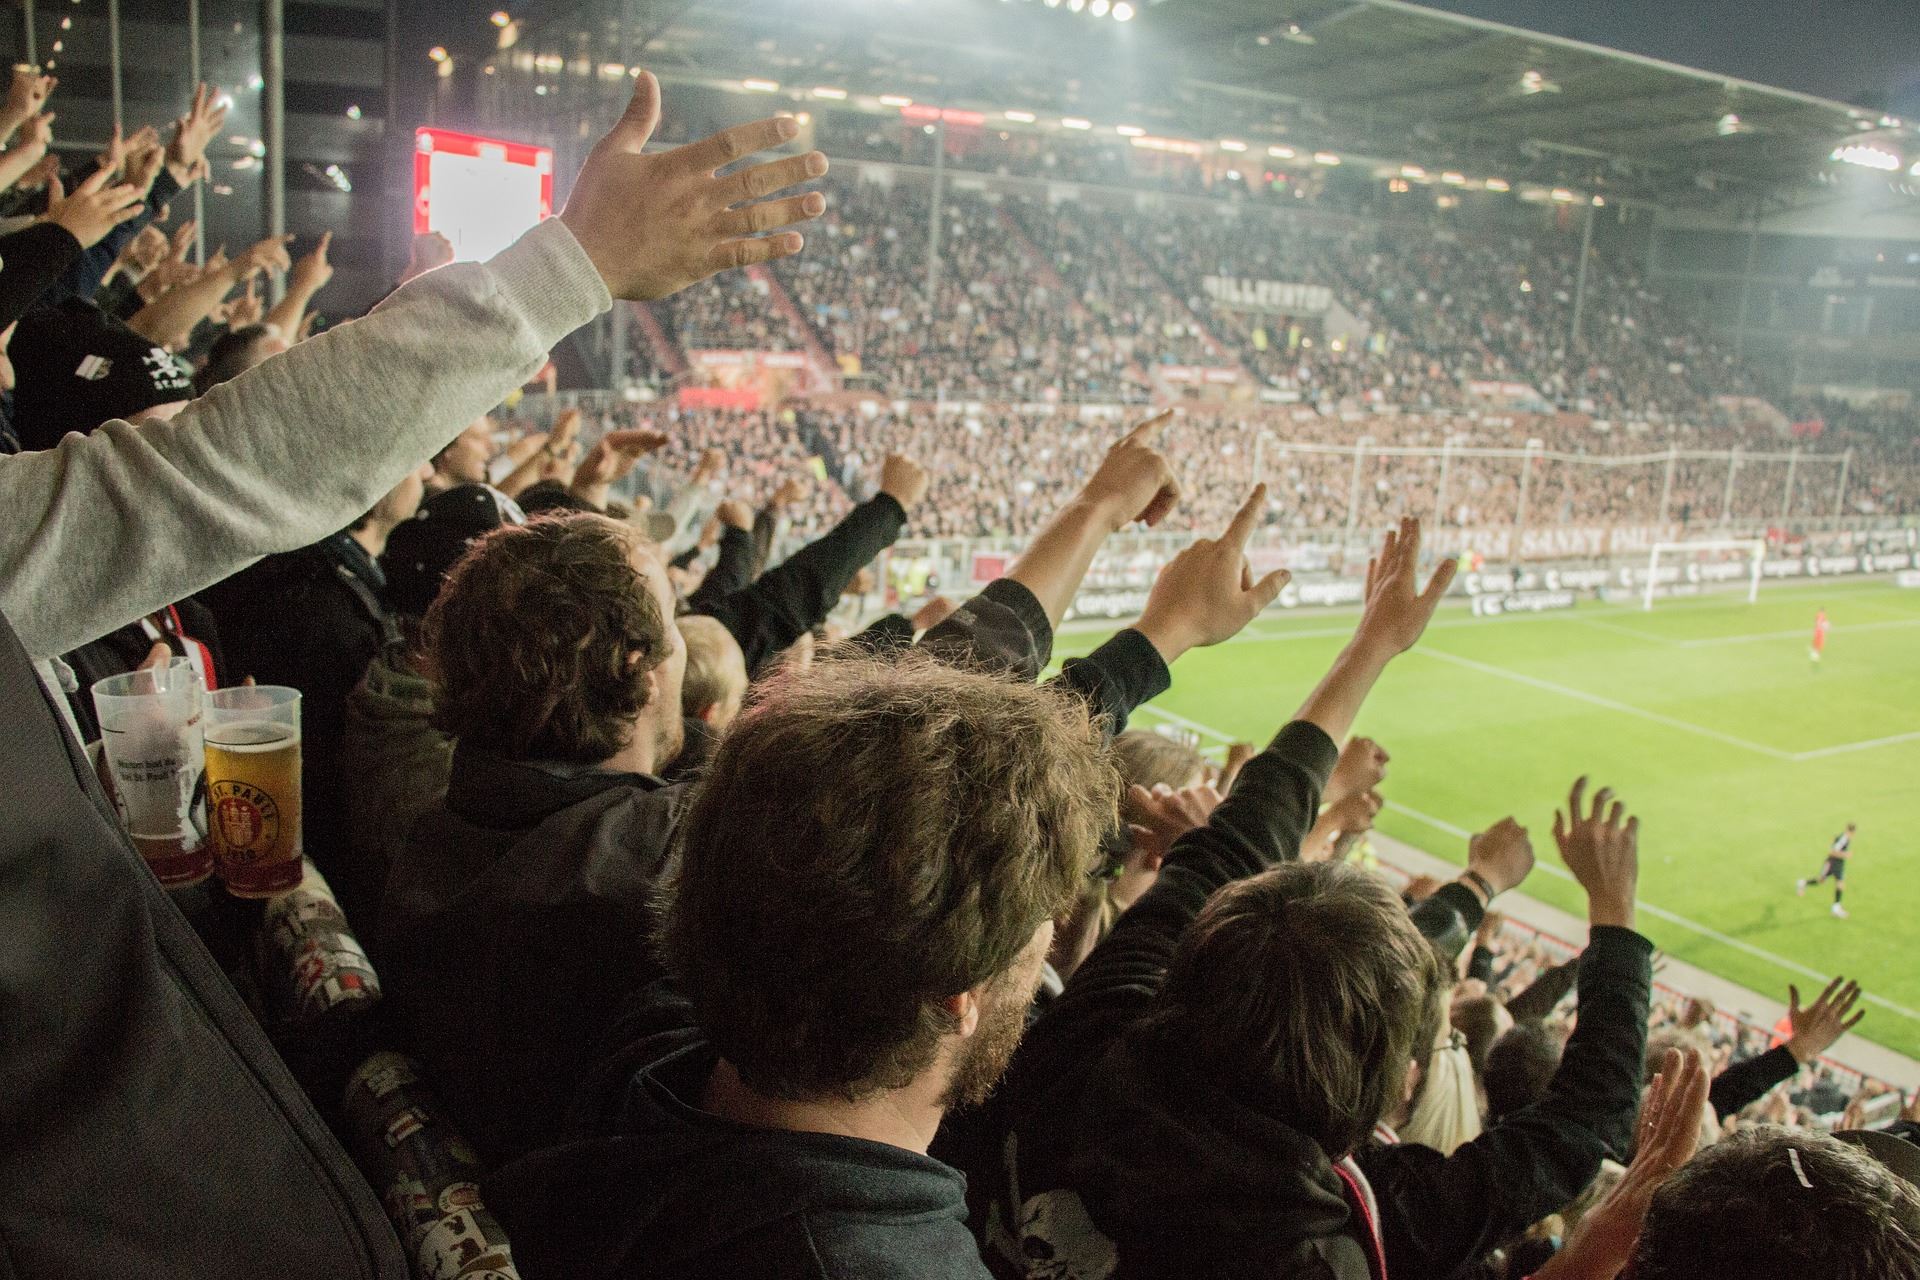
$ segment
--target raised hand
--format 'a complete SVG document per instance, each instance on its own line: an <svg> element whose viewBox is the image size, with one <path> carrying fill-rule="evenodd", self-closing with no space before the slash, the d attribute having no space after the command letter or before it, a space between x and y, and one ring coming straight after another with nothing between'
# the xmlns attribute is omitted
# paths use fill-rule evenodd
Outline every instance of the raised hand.
<svg viewBox="0 0 1920 1280"><path fill-rule="evenodd" d="M1345 858L1355 843L1370 830L1384 802L1376 791L1353 792L1323 810L1302 846L1301 859L1305 861L1340 860Z"/></svg>
<svg viewBox="0 0 1920 1280"><path fill-rule="evenodd" d="M250 246L233 260L233 268L242 280L265 271L286 272L291 268L291 260L286 246L294 236L289 234L261 240Z"/></svg>
<svg viewBox="0 0 1920 1280"><path fill-rule="evenodd" d="M766 505L773 510L781 510L803 500L807 492L807 484L800 476L790 476L784 479L769 498Z"/></svg>
<svg viewBox="0 0 1920 1280"><path fill-rule="evenodd" d="M1419 639L1453 579L1458 562L1448 558L1437 567L1423 592L1419 589L1417 577L1421 535L1421 522L1412 518L1402 520L1398 529L1386 535L1381 552L1369 562L1365 591L1366 604L1355 641L1376 647L1388 658L1410 649Z"/></svg>
<svg viewBox="0 0 1920 1280"><path fill-rule="evenodd" d="M174 230L170 242L170 256L174 261L185 262L194 245L198 229L197 220L189 218Z"/></svg>
<svg viewBox="0 0 1920 1280"><path fill-rule="evenodd" d="M889 454L883 459L879 491L893 497L905 511L910 512L925 497L930 485L930 473L915 460L900 454Z"/></svg>
<svg viewBox="0 0 1920 1280"><path fill-rule="evenodd" d="M1150 790L1137 784L1130 785L1122 801L1122 812L1133 840L1134 854L1128 865L1143 870L1157 871L1177 840L1189 831L1204 825L1225 797L1211 783L1202 783L1175 791L1163 784Z"/></svg>
<svg viewBox="0 0 1920 1280"><path fill-rule="evenodd" d="M1331 805L1352 793L1376 790L1385 779L1390 755L1371 738L1355 736L1343 747L1323 793L1323 803Z"/></svg>
<svg viewBox="0 0 1920 1280"><path fill-rule="evenodd" d="M315 248L292 264L289 291L301 293L310 296L325 286L333 277L334 269L328 260L332 231L323 232Z"/></svg>
<svg viewBox="0 0 1920 1280"><path fill-rule="evenodd" d="M1098 506L1108 517L1111 529L1115 531L1136 520L1154 526L1173 508L1181 492L1169 464L1154 446L1155 437L1174 416L1169 409L1139 424L1111 447L1096 472L1083 487L1082 498Z"/></svg>
<svg viewBox="0 0 1920 1280"><path fill-rule="evenodd" d="M1533 1280L1614 1280L1631 1260L1655 1191L1694 1156L1699 1144L1702 1111L1711 1085L1699 1054L1669 1048L1644 1100L1635 1153L1623 1179L1583 1220L1573 1232L1565 1248L1536 1273Z"/></svg>
<svg viewBox="0 0 1920 1280"><path fill-rule="evenodd" d="M1590 809L1583 813L1583 799L1588 780L1584 775L1572 785L1567 813L1556 812L1553 834L1568 869L1589 895L1589 923L1633 927L1636 913L1638 817L1628 818L1623 803L1613 800L1611 788L1603 788L1595 794Z"/></svg>
<svg viewBox="0 0 1920 1280"><path fill-rule="evenodd" d="M589 451L576 470L572 485L573 492L596 505L604 506L609 488L630 472L640 458L665 446L670 438L666 433L645 428L608 431Z"/></svg>
<svg viewBox="0 0 1920 1280"><path fill-rule="evenodd" d="M122 170L125 181L136 189L145 200L164 163L165 151L153 129L149 126L141 130L130 145Z"/></svg>
<svg viewBox="0 0 1920 1280"><path fill-rule="evenodd" d="M723 270L798 254L804 241L796 231L761 234L820 216L826 200L818 191L774 199L775 193L826 174L827 158L818 152L761 163L721 177L718 172L748 157L792 141L800 127L790 118L772 118L727 129L697 143L650 155L644 150L660 118L660 85L650 72L641 72L625 114L592 149L561 215L615 297L640 300L660 298Z"/></svg>
<svg viewBox="0 0 1920 1280"><path fill-rule="evenodd" d="M747 503L736 499L729 499L720 503L713 518L717 526L728 527L741 531L750 531L753 523L753 515ZM718 541L719 533L716 527L713 541Z"/></svg>
<svg viewBox="0 0 1920 1280"><path fill-rule="evenodd" d="M176 119L166 152L166 161L176 181L184 188L201 174L206 148L222 127L232 104L205 83L198 85L187 113Z"/></svg>
<svg viewBox="0 0 1920 1280"><path fill-rule="evenodd" d="M249 275L242 294L227 304L225 322L230 329L238 329L257 323L263 314L264 304L258 293L257 281Z"/></svg>
<svg viewBox="0 0 1920 1280"><path fill-rule="evenodd" d="M36 66L17 64L12 68L12 75L4 105L0 112L11 127L40 112L58 82L57 78L41 74Z"/></svg>
<svg viewBox="0 0 1920 1280"><path fill-rule="evenodd" d="M143 208L137 190L130 184L107 187L112 170L101 168L77 185L72 196L68 197L58 176L49 181L47 220L65 229L85 249L99 243L115 227L139 215Z"/></svg>
<svg viewBox="0 0 1920 1280"><path fill-rule="evenodd" d="M1469 839L1468 870L1487 881L1495 895L1511 890L1523 882L1536 864L1528 830L1507 816Z"/></svg>
<svg viewBox="0 0 1920 1280"><path fill-rule="evenodd" d="M1190 648L1214 645L1234 636L1276 599L1291 573L1278 569L1255 582L1244 553L1265 502L1266 486L1257 484L1220 539L1201 539L1181 551L1158 573L1137 626L1169 664Z"/></svg>
<svg viewBox="0 0 1920 1280"><path fill-rule="evenodd" d="M1788 1018L1792 1033L1785 1045L1802 1066L1820 1057L1866 1016L1866 1010L1854 1011L1862 994L1859 984L1836 976L1811 1005L1802 1009L1798 987L1790 984Z"/></svg>
<svg viewBox="0 0 1920 1280"><path fill-rule="evenodd" d="M690 486L698 488L711 483L721 475L725 464L725 456L722 451L716 448L710 448L704 451L689 480Z"/></svg>

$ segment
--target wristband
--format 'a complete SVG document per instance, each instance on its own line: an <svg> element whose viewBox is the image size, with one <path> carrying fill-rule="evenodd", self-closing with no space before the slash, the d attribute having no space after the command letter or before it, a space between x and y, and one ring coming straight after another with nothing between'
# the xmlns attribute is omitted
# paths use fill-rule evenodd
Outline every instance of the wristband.
<svg viewBox="0 0 1920 1280"><path fill-rule="evenodd" d="M1462 878L1468 880L1477 891L1483 895L1486 904L1490 905L1497 892L1492 885L1485 877L1475 870L1468 868L1462 872Z"/></svg>

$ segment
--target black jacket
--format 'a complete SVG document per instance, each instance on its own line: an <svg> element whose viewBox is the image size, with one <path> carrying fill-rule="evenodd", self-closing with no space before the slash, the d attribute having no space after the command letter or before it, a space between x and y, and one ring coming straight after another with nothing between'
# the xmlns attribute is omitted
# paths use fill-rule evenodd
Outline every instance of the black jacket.
<svg viewBox="0 0 1920 1280"><path fill-rule="evenodd" d="M1709 1100L1718 1118L1723 1120L1764 1097L1777 1086L1799 1074L1801 1065L1784 1043L1766 1052L1731 1065L1718 1075L1711 1084Z"/></svg>
<svg viewBox="0 0 1920 1280"><path fill-rule="evenodd" d="M758 675L770 660L824 620L856 573L897 540L907 519L903 508L891 496L880 494L854 508L836 527L742 588L723 595L695 592L700 606L689 611L712 616L726 626L740 644L750 679ZM723 574L723 585L738 580L737 567L732 563L744 549L739 531L729 529L721 540L722 562L714 568Z"/></svg>
<svg viewBox="0 0 1920 1280"><path fill-rule="evenodd" d="M996 1275L1026 1276L1037 1259L1070 1274L1141 1277L1369 1277L1373 1244L1363 1183L1286 1123L1204 1077L1146 1035L1140 1024L1161 985L1181 933L1216 888L1297 856L1337 756L1335 744L1315 725L1296 721L1248 766L1208 824L1180 838L1154 887L1119 922L1026 1036L984 1126L956 1144L974 1189L977 1228Z"/></svg>
<svg viewBox="0 0 1920 1280"><path fill-rule="evenodd" d="M1443 1277L1511 1239L1537 1220L1566 1206L1590 1184L1604 1158L1629 1159L1639 1105L1650 1001L1652 943L1632 930L1596 925L1579 963L1579 1021L1543 1098L1511 1114L1448 1156L1418 1144L1368 1144L1354 1156L1377 1193L1389 1275Z"/></svg>
<svg viewBox="0 0 1920 1280"><path fill-rule="evenodd" d="M90 689L99 679L136 670L155 643L142 619L61 656L74 673L78 687L67 697L84 741L93 742L102 736ZM156 628L159 638L177 656L186 656L189 643L203 645L216 682L224 672L224 662L217 624L206 607L190 598L170 607L171 617L151 616L167 625Z"/></svg>
<svg viewBox="0 0 1920 1280"><path fill-rule="evenodd" d="M653 1027L633 1048L643 1065L593 1126L602 1136L539 1152L485 1179L481 1193L513 1242L515 1262L527 1280L634 1280L662 1276L695 1280L988 1280L966 1226L965 1181L958 1172L936 1160L891 1145L833 1135L754 1129L701 1112L699 1103L718 1056L691 1025L690 1009L660 983L634 1012L629 1028Z"/></svg>
<svg viewBox="0 0 1920 1280"><path fill-rule="evenodd" d="M660 973L650 953L649 901L688 791L650 776L572 766L509 761L461 743L443 803L419 820L391 871L381 909L376 956L388 1005L398 1017L407 1049L424 1067L455 1123L490 1164L562 1139L566 1109L621 1001Z"/></svg>
<svg viewBox="0 0 1920 1280"><path fill-rule="evenodd" d="M350 921L362 918L378 903L382 887L377 869L362 865L349 839L342 788L349 783L341 757L347 699L376 654L398 637L398 628L380 598L386 582L378 565L351 536L341 533L299 551L268 556L200 594L218 623L228 665L227 681L236 684L250 674L259 684L286 685L301 691L303 803L303 837L306 851L335 890Z"/></svg>
<svg viewBox="0 0 1920 1280"><path fill-rule="evenodd" d="M269 1275L334 1280L406 1280L409 1270L382 1210L184 919L142 864L6 621L0 618L0 872L0 1006L10 1011L0 1069L0 1275L45 1278L137 1275L155 1280L250 1280Z"/></svg>

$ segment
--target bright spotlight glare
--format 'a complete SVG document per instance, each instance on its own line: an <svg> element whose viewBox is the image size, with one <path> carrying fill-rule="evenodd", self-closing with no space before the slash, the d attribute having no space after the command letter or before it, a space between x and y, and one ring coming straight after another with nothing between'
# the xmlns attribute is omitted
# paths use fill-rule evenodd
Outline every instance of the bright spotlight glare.
<svg viewBox="0 0 1920 1280"><path fill-rule="evenodd" d="M1495 192L1508 192L1511 188L1510 183L1503 179L1495 177L1486 179L1485 186L1487 190Z"/></svg>
<svg viewBox="0 0 1920 1280"><path fill-rule="evenodd" d="M1090 15L1096 18L1106 17L1110 7L1110 0L1091 0L1089 8Z"/></svg>
<svg viewBox="0 0 1920 1280"><path fill-rule="evenodd" d="M1132 20L1135 15L1135 8L1126 0L1122 0L1114 5L1112 11L1112 16L1116 22L1126 22Z"/></svg>
<svg viewBox="0 0 1920 1280"><path fill-rule="evenodd" d="M1861 167L1890 172L1901 168L1901 157L1885 149L1867 144L1850 144L1835 148L1830 156L1831 160Z"/></svg>
<svg viewBox="0 0 1920 1280"><path fill-rule="evenodd" d="M1075 117L1066 117L1061 120L1062 127L1073 130L1088 130L1092 128L1091 122L1087 119Z"/></svg>
<svg viewBox="0 0 1920 1280"><path fill-rule="evenodd" d="M1008 121L1029 124L1035 123L1037 118L1034 113L1021 110L1008 110L1003 113Z"/></svg>

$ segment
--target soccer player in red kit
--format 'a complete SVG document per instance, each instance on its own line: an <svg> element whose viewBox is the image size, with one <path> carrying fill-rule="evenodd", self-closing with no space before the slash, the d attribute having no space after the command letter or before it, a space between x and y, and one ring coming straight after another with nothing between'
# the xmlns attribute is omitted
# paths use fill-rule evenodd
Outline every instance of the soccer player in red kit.
<svg viewBox="0 0 1920 1280"><path fill-rule="evenodd" d="M1816 664L1820 662L1830 625L1824 608L1817 611L1810 651L1810 659Z"/></svg>

